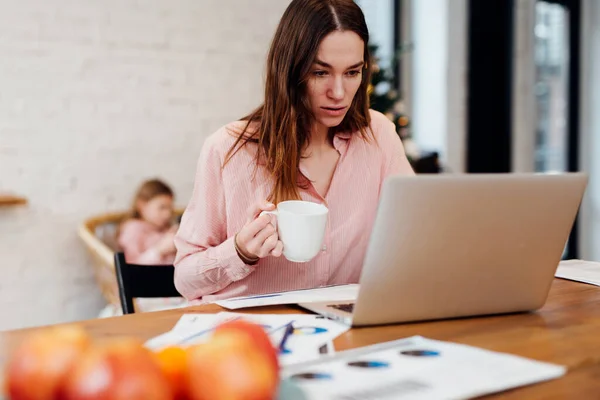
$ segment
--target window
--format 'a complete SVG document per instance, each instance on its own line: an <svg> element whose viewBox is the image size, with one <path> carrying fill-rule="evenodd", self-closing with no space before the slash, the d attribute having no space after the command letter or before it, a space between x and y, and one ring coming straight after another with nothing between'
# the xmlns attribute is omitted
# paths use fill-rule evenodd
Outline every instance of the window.
<svg viewBox="0 0 600 400"><path fill-rule="evenodd" d="M568 149L569 77L569 20L568 9L563 5L546 1L538 1L536 5L535 38L535 54L536 74L535 91L537 107L537 114L535 162L535 170L539 172L562 172L568 170Z"/></svg>

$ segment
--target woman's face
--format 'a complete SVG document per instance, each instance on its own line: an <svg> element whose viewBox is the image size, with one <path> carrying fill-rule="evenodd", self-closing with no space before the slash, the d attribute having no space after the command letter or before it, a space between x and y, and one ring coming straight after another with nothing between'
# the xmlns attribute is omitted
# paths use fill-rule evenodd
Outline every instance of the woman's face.
<svg viewBox="0 0 600 400"><path fill-rule="evenodd" d="M358 35L351 31L334 31L326 36L320 43L316 59L313 64L307 86L307 90L311 108L317 124L328 128L337 126L342 122L351 105L355 95L361 85L364 62L364 43Z"/></svg>

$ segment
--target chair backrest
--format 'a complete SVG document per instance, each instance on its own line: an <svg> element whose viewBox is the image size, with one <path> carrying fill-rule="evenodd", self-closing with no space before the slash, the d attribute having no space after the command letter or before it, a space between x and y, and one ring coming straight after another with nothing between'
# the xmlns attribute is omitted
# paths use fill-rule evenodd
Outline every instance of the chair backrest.
<svg viewBox="0 0 600 400"><path fill-rule="evenodd" d="M151 298L164 297L181 297L174 284L174 267L171 265L148 265L130 264L126 262L124 253L119 252L114 254L117 279L121 303L123 310L123 314L130 314L135 312L133 299L139 297Z"/></svg>
<svg viewBox="0 0 600 400"><path fill-rule="evenodd" d="M91 256L94 275L102 293L108 304L120 304L120 299L119 290L116 277L115 262L115 252L122 251L118 246L116 234L119 225L128 215L127 211L108 213L96 215L86 219L81 223L78 229L78 235L89 252ZM179 208L175 210L174 222L179 219L185 209Z"/></svg>

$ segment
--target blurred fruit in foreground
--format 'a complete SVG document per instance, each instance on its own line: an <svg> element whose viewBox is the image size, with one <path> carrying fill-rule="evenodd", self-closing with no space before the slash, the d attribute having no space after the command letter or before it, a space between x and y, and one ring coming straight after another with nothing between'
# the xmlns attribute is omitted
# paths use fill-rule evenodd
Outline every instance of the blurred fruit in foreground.
<svg viewBox="0 0 600 400"><path fill-rule="evenodd" d="M167 379L177 400L184 400L188 398L186 390L187 388L186 376L187 360L187 354L186 350L180 347L170 346L157 351L155 354L160 369Z"/></svg>
<svg viewBox="0 0 600 400"><path fill-rule="evenodd" d="M61 386L70 370L78 361L84 353L90 346L90 339L84 330L77 327L68 326L66 327L49 328L34 334L25 339L12 355L6 365L5 383L7 396L12 400L50 400L56 398Z"/></svg>
<svg viewBox="0 0 600 400"><path fill-rule="evenodd" d="M275 398L279 381L279 369L272 359L273 347L270 343L269 338L261 327L256 326L262 333L262 337L254 328L249 331L245 324L242 329L236 329L231 326L216 330L209 342L191 347L188 351L188 372L189 395L192 400L270 400ZM269 343L269 347L265 347L265 338ZM253 336L247 333L253 331Z"/></svg>
<svg viewBox="0 0 600 400"><path fill-rule="evenodd" d="M4 379L7 398L13 400L271 400L275 398L279 382L279 369L277 353L269 337L262 327L253 323L239 320L225 323L216 328L210 339L205 343L185 348L175 346L164 348L154 353L144 347L140 341L126 338L117 339L101 344L92 345L90 338L82 328L70 327L48 328L33 334L25 339L7 362Z"/></svg>
<svg viewBox="0 0 600 400"><path fill-rule="evenodd" d="M105 345L96 347L87 352L74 367L66 381L61 399L68 400L171 400L174 396L168 380L161 370L154 356L139 341L131 339L118 339Z"/></svg>
<svg viewBox="0 0 600 400"><path fill-rule="evenodd" d="M237 320L226 322L218 326L212 336L217 337L225 333L232 331L242 333L248 336L255 346L267 356L275 369L279 370L278 351L273 345L269 337L263 328L257 324L239 319Z"/></svg>

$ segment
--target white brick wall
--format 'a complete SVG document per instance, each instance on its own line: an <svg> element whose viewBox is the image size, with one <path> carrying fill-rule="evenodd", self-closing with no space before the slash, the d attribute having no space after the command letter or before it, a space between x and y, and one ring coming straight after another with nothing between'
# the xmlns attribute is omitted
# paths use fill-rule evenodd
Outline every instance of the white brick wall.
<svg viewBox="0 0 600 400"><path fill-rule="evenodd" d="M14 191L27 197L31 204L24 208L0 209L0 330L90 318L96 315L103 303L91 274L91 261L76 233L77 226L86 216L126 207L137 184L146 177L159 176L171 183L177 192L179 205L185 205L191 192L195 164L204 138L223 124L249 111L259 103L262 93L264 56L276 25L290 0L0 0L0 191Z"/></svg>

